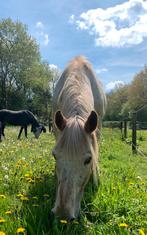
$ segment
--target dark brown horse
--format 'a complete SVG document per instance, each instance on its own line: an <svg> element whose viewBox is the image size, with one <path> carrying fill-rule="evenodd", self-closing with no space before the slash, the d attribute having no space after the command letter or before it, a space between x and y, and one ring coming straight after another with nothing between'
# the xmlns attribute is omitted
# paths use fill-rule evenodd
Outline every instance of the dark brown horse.
<svg viewBox="0 0 147 235"><path fill-rule="evenodd" d="M33 132L36 138L39 138L39 136L42 131L45 132L46 132L46 130L44 126L38 122L33 113L27 110L15 111L3 109L4 110L0 110L0 142L2 139L1 137L4 136L5 138L4 129L7 123L8 124L17 126L21 126L18 136L18 138L19 140L23 130L24 129L26 139L27 137L27 127L28 125L32 125L31 130L31 132Z"/></svg>

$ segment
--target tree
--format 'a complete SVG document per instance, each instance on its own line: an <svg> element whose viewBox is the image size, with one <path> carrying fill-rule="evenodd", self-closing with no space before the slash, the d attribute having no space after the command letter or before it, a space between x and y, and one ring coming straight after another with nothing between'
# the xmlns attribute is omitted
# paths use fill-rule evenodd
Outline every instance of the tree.
<svg viewBox="0 0 147 235"><path fill-rule="evenodd" d="M130 111L136 111L140 109L144 106L147 105L147 68L145 65L145 68L139 73L135 76L129 88L128 99L128 106L130 107ZM137 115L138 119L143 121L147 120L147 109L142 109Z"/></svg>
<svg viewBox="0 0 147 235"><path fill-rule="evenodd" d="M125 86L120 85L122 86L117 87L109 93L107 95L107 108L105 116L105 120L111 120L116 121L121 119L122 117L122 106L127 102L128 92L128 85L123 85Z"/></svg>
<svg viewBox="0 0 147 235"><path fill-rule="evenodd" d="M51 92L52 92L50 87L53 79L49 64L45 61L35 66L32 77L33 77L34 75L35 79L32 79L32 83L28 92L28 107L33 111L40 116L42 116L42 119L47 120L49 116L49 114L51 107Z"/></svg>
<svg viewBox="0 0 147 235"><path fill-rule="evenodd" d="M147 68L145 65L145 68L136 75L131 83L122 87L120 87L116 88L109 93L107 95L107 100L108 102L107 109L105 117L105 120L118 120L128 118L130 113L141 109L141 110L137 115L138 120L145 121L147 120L147 108L141 108L147 105Z"/></svg>
<svg viewBox="0 0 147 235"><path fill-rule="evenodd" d="M30 80L34 66L40 62L40 56L39 49L35 41L32 37L27 34L27 26L19 22L14 22L13 23L11 19L8 19L0 21L0 95L1 99L0 108L8 108L12 106L12 102L9 101L17 98L18 95L18 102L21 98L21 106L25 106L25 96L27 89L30 85Z"/></svg>
<svg viewBox="0 0 147 235"><path fill-rule="evenodd" d="M131 109L136 110L140 108L146 104L147 104L147 67L145 67L142 71L135 76L130 86L129 91L128 97L129 101L129 102Z"/></svg>

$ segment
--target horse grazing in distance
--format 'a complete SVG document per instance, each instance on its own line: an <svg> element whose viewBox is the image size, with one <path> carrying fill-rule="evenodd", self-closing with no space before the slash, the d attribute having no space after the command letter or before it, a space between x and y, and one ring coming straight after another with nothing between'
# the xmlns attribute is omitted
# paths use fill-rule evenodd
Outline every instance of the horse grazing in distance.
<svg viewBox="0 0 147 235"><path fill-rule="evenodd" d="M98 154L97 133L99 133L101 128L101 121L105 111L106 99L101 82L97 80L90 63L82 56L78 56L71 61L59 79L55 88L53 96L53 119L54 131L56 139L56 144L52 152L53 155L56 161L56 172L58 183L55 204L52 213L62 218L68 219L70 221L78 217L81 201L85 186L92 172L93 174L94 182L97 183L98 169Z"/></svg>
<svg viewBox="0 0 147 235"><path fill-rule="evenodd" d="M2 139L2 134L4 138L5 137L4 130L6 124L9 124L17 126L21 126L18 136L18 139L20 139L21 134L24 128L25 136L27 139L27 127L28 125L32 125L31 130L31 132L33 132L36 138L39 138L39 136L42 131L45 132L46 132L46 128L41 124L39 124L39 123L35 117L33 113L28 110L14 111L5 109L1 109L3 110L0 110L0 142Z"/></svg>

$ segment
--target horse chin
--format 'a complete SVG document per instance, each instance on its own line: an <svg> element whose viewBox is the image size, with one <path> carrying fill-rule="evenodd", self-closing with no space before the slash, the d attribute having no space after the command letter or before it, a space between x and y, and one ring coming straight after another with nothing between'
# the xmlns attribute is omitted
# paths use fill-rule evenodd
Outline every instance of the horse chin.
<svg viewBox="0 0 147 235"><path fill-rule="evenodd" d="M78 219L80 212L81 201L81 197L80 197L77 202L74 203L74 205L68 208L66 204L58 204L57 200L54 207L51 211L53 215L54 213L54 216L56 216L61 219L64 219L71 222L72 221L75 219ZM66 198L65 198L62 200L66 202ZM72 205L72 200L71 203Z"/></svg>
<svg viewBox="0 0 147 235"><path fill-rule="evenodd" d="M55 208L53 208L50 213L49 216L50 219L52 219L56 217L63 220L68 220L66 221L71 222L76 219L79 219L79 213L77 216L73 215L66 215L68 214L64 213L64 209L63 212L62 210L60 214L59 212L57 213Z"/></svg>
<svg viewBox="0 0 147 235"><path fill-rule="evenodd" d="M34 131L35 138L38 139L41 133L41 129L39 128L38 127L35 133Z"/></svg>
<svg viewBox="0 0 147 235"><path fill-rule="evenodd" d="M38 139L40 135L41 134L36 133L38 134L34 133L35 138Z"/></svg>
<svg viewBox="0 0 147 235"><path fill-rule="evenodd" d="M36 139L39 139L39 136L35 136Z"/></svg>

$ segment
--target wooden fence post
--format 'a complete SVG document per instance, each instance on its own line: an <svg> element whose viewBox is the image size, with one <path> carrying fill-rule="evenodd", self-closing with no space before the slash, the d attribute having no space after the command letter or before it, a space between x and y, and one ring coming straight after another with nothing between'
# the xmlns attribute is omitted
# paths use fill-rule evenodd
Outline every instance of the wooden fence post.
<svg viewBox="0 0 147 235"><path fill-rule="evenodd" d="M133 112L132 123L132 150L133 154L136 154L137 153L136 146L136 121L137 117L136 119L137 113L135 112Z"/></svg>
<svg viewBox="0 0 147 235"><path fill-rule="evenodd" d="M121 121L120 124L121 137L123 141L123 121Z"/></svg>
<svg viewBox="0 0 147 235"><path fill-rule="evenodd" d="M124 123L124 139L128 138L127 137L127 120L125 120Z"/></svg>

